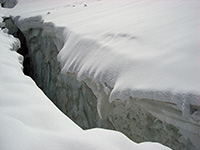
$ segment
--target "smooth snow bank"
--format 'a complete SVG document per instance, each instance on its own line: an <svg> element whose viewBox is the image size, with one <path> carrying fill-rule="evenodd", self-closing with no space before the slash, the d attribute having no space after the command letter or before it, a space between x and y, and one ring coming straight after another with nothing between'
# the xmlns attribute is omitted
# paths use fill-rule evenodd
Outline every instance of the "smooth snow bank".
<svg viewBox="0 0 200 150"><path fill-rule="evenodd" d="M43 93L36 85L32 79L24 75L22 71L22 67L23 57L16 52L20 45L19 41L1 30L0 31L0 51L1 55L0 64L0 111L0 149L5 150L24 150L28 149L30 150L34 149L41 150L47 149L58 150L83 150L122 149L137 149L135 150L152 149L167 150L168 148L157 143L145 143L137 144L131 141L121 133L114 131L99 129L95 129L84 131L57 109L54 105Z"/></svg>

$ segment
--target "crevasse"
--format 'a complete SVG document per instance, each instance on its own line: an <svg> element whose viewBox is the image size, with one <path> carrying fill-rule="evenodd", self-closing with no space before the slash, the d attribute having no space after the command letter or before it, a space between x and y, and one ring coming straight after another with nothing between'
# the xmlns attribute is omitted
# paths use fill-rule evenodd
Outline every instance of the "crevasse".
<svg viewBox="0 0 200 150"><path fill-rule="evenodd" d="M87 69L88 65L86 60L90 57L95 57L95 55L105 55L105 61L112 62L108 57L109 53L109 48L103 47L93 39L85 38L63 27L55 27L53 23L44 22L40 16L32 17L24 19L18 16L19 17L11 17L14 23L7 27L12 28L16 25L22 32L26 39L31 65L34 70L31 75L38 85L45 93L57 106L61 110L66 114L74 121L83 128L87 128L100 127L114 129L122 132L135 141L139 142L144 141L157 141L174 149L198 149L199 144L198 141L200 128L198 118L195 118L195 115L198 111L198 107L194 104L189 106L190 108L188 117L182 116L182 108L173 103L167 101L163 101L163 99L168 98L162 95L149 93L156 96L158 97L140 96L139 92L134 93L134 92L128 90L124 91L115 91L115 81L116 77L112 77L119 74L115 72L118 69L108 70L104 69L106 72L98 72L95 65L101 67L101 60L97 60L91 67L91 69ZM95 49L100 53L91 53ZM181 99L182 95L175 95L176 97ZM193 97L197 98L191 94L189 98ZM80 52L84 50L84 53ZM141 95L145 95L143 92ZM111 76L106 76L110 74Z"/></svg>

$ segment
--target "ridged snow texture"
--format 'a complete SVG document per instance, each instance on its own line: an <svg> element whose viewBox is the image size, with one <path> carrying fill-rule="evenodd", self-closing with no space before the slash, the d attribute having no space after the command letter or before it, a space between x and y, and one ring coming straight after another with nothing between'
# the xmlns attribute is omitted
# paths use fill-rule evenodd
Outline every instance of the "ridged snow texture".
<svg viewBox="0 0 200 150"><path fill-rule="evenodd" d="M166 145L174 149L190 149L197 150L199 146L200 134L200 126L198 117L195 118L195 113L198 113L198 106L185 103L182 105L182 99L192 98L197 99L196 95L185 95L177 94L169 96L156 91L148 93L139 91L134 92L129 90L121 92L115 89L116 80L121 68L116 67L110 70L101 65L101 61L106 61L108 64L115 60L110 59L108 49L95 42L94 40L83 38L76 34L65 28L56 27L51 23L45 23L39 16L25 19L18 17L13 18L14 22L25 35L29 49L29 53L34 69L33 77L37 83L57 106L65 113L77 123L84 128L99 127L111 128L121 131L134 140L139 142L144 141L157 141ZM104 60L95 60L96 55L106 56ZM178 103L177 107L172 100L179 99ZM184 108L185 104L187 109L185 112ZM101 121L100 117L106 119ZM120 62L124 57L120 57ZM105 72L100 72L101 68ZM187 115L183 117L182 113ZM94 59L88 59L92 57ZM194 102L198 102L196 99Z"/></svg>

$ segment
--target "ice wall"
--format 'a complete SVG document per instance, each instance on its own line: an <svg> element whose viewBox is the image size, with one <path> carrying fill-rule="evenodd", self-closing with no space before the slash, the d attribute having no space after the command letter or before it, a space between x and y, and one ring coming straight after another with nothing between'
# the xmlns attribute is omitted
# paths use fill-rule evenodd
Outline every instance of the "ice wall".
<svg viewBox="0 0 200 150"><path fill-rule="evenodd" d="M190 149L197 150L199 146L198 140L200 139L199 134L200 128L199 121L191 118L184 118L181 111L175 107L171 103L160 101L156 101L148 99L130 97L129 101L121 101L124 99L115 99L110 104L109 98L112 87L107 86L106 83L102 84L102 82L97 83L89 77L87 78L79 76L72 70L71 73L61 72L60 65L56 58L63 56L61 49L65 47L67 42L74 46L81 40L85 45L76 45L86 49L97 44L93 41L86 39L79 39L76 34L65 28L59 27L55 27L54 24L45 22L38 16L24 19L19 17L12 18L14 22L23 33L26 38L31 63L34 71L32 76L37 83L54 103L66 114L83 128L101 127L115 129L123 132L129 137L137 142L146 141L157 141L174 149ZM75 56L70 58L72 63ZM65 63L61 64L62 69Z"/></svg>
<svg viewBox="0 0 200 150"><path fill-rule="evenodd" d="M63 35L61 34L64 29L62 28L55 28L53 24L49 23L43 23L40 17L36 17L25 20L19 22L18 17L14 19L17 24L25 36L29 53L25 55L25 59L28 58L30 62L25 62L30 64L30 69L28 73L36 82L37 84L45 93L56 105L63 112L67 115L80 126L85 129L96 127L101 127L113 129L112 124L107 120L102 120L97 113L96 107L97 100L90 88L83 82L77 81L74 74L69 74L65 75L61 74L61 71L59 63L57 60L57 55L59 51L62 47L64 43L63 39L64 39ZM17 36L21 36L17 30L18 29L12 30L17 27L12 23L12 21L7 18L6 22L11 34ZM29 25L23 24L29 22ZM23 37L17 37L21 39Z"/></svg>

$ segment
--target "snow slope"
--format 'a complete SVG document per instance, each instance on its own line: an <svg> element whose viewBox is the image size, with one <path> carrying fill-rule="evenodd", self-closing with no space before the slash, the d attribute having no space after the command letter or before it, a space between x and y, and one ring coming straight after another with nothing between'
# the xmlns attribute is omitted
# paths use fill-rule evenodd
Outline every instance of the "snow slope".
<svg viewBox="0 0 200 150"><path fill-rule="evenodd" d="M22 68L23 57L16 52L20 45L20 42L12 36L0 30L0 51L1 55L0 64L0 114L0 149L5 150L18 150L33 149L42 150L46 149L59 150L75 150L87 150L118 149L135 149L139 150L148 149L159 149L167 150L168 148L157 143L145 143L137 144L131 141L121 133L114 131L99 129L95 129L84 131L58 110L51 101L47 98L30 77L25 76L22 71L23 67Z"/></svg>

